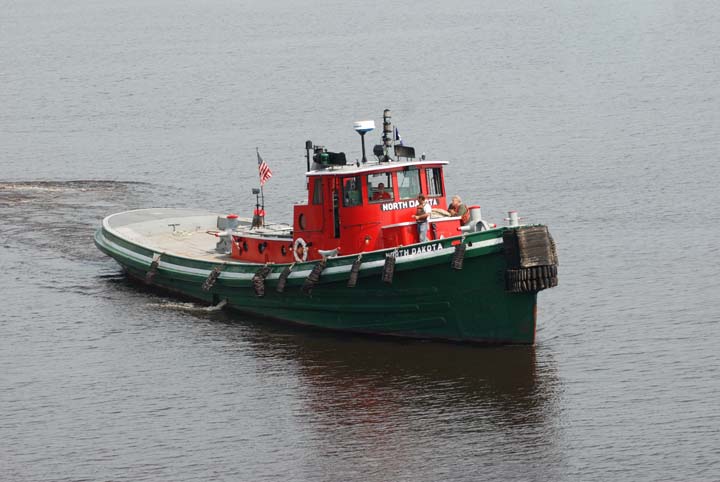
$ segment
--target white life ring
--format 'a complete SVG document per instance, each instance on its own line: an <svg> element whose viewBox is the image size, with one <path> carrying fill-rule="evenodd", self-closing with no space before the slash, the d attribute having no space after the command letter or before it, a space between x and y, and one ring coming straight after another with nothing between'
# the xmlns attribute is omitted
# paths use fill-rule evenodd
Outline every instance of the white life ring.
<svg viewBox="0 0 720 482"><path fill-rule="evenodd" d="M297 262L306 262L308 254L307 244L303 238L297 238L293 245L293 256Z"/></svg>

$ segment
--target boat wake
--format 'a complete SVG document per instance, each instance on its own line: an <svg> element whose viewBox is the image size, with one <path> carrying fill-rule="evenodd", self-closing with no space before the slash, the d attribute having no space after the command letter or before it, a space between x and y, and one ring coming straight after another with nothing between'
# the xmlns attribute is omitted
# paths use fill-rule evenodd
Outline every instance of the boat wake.
<svg viewBox="0 0 720 482"><path fill-rule="evenodd" d="M0 231L2 235L2 244L9 247L31 252L33 257L80 259L84 261L99 261L105 258L96 255L91 236L97 228L97 221L116 209L134 208L137 204L146 203L149 196L153 196L158 188L149 184L130 181L88 180L51 181L19 180L0 182Z"/></svg>
<svg viewBox="0 0 720 482"><path fill-rule="evenodd" d="M117 190L119 188L123 188L128 185L142 185L148 183L135 181L94 180L45 181L41 180L30 181L22 180L20 181L8 181L0 182L0 189L10 191L10 190L21 191L44 191L48 192L77 191Z"/></svg>
<svg viewBox="0 0 720 482"><path fill-rule="evenodd" d="M195 313L209 313L221 311L227 303L226 299L216 305L210 306L206 306L191 302L186 302L168 301L170 300L157 303L150 303L149 306L163 309Z"/></svg>

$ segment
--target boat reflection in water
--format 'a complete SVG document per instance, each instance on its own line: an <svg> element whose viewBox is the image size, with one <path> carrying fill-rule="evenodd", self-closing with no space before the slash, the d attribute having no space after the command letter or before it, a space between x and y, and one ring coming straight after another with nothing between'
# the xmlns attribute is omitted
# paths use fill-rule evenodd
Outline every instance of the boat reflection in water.
<svg viewBox="0 0 720 482"><path fill-rule="evenodd" d="M463 471L470 481L478 464L495 466L512 478L532 469L537 477L552 481L560 476L555 471L561 463L557 442L559 438L558 380L552 358L539 347L526 346L489 348L439 343L400 341L271 327L244 321L240 340L258 354L260 371L276 369L279 356L291 370L297 370L296 406L293 410L293 423L306 433L313 464L328 464L336 474L344 463L350 472L350 461L338 454L338 460L326 460L328 455L358 451L364 460L373 459L375 474L367 473L367 480L391 480L407 472L409 463L417 464L412 471L432 471L433 477L444 476L442 470ZM440 452L444 454L443 468L435 467Z"/></svg>

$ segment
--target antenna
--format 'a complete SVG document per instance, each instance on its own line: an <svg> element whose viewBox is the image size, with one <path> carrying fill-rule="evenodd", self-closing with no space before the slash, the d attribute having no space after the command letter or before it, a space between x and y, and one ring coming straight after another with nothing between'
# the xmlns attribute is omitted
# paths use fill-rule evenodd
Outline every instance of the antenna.
<svg viewBox="0 0 720 482"><path fill-rule="evenodd" d="M375 129L375 122L372 120L368 120L364 121L360 121L354 122L353 128L359 133L361 137L362 149L362 162L365 163L367 162L365 151L364 135L369 132Z"/></svg>

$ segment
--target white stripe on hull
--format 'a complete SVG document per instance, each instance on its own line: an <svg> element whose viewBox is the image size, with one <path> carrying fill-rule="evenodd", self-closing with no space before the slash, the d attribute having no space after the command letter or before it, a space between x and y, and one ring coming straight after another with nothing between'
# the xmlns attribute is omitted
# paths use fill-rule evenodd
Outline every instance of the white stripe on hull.
<svg viewBox="0 0 720 482"><path fill-rule="evenodd" d="M103 245L109 249L120 253L124 256L146 265L150 266L152 258L126 248L105 238L101 231L96 239ZM158 266L161 269L206 278L213 269L194 268L168 262L161 259ZM431 251L396 257L396 264L400 265L406 263L436 257L454 252L454 246ZM238 273L223 271L218 278L229 280L252 280L254 273ZM476 242L471 246L466 246L467 251L503 244L503 239L499 237L493 239ZM350 272L352 263L343 266L327 267L322 274L341 274ZM360 271L384 266L384 259L362 263ZM312 267L291 273L288 278L305 278L311 273ZM257 266L258 270L263 264L252 265L232 262L226 264L241 266ZM278 279L281 273L272 273L265 279ZM197 260L215 266L222 263L214 263L204 260Z"/></svg>

